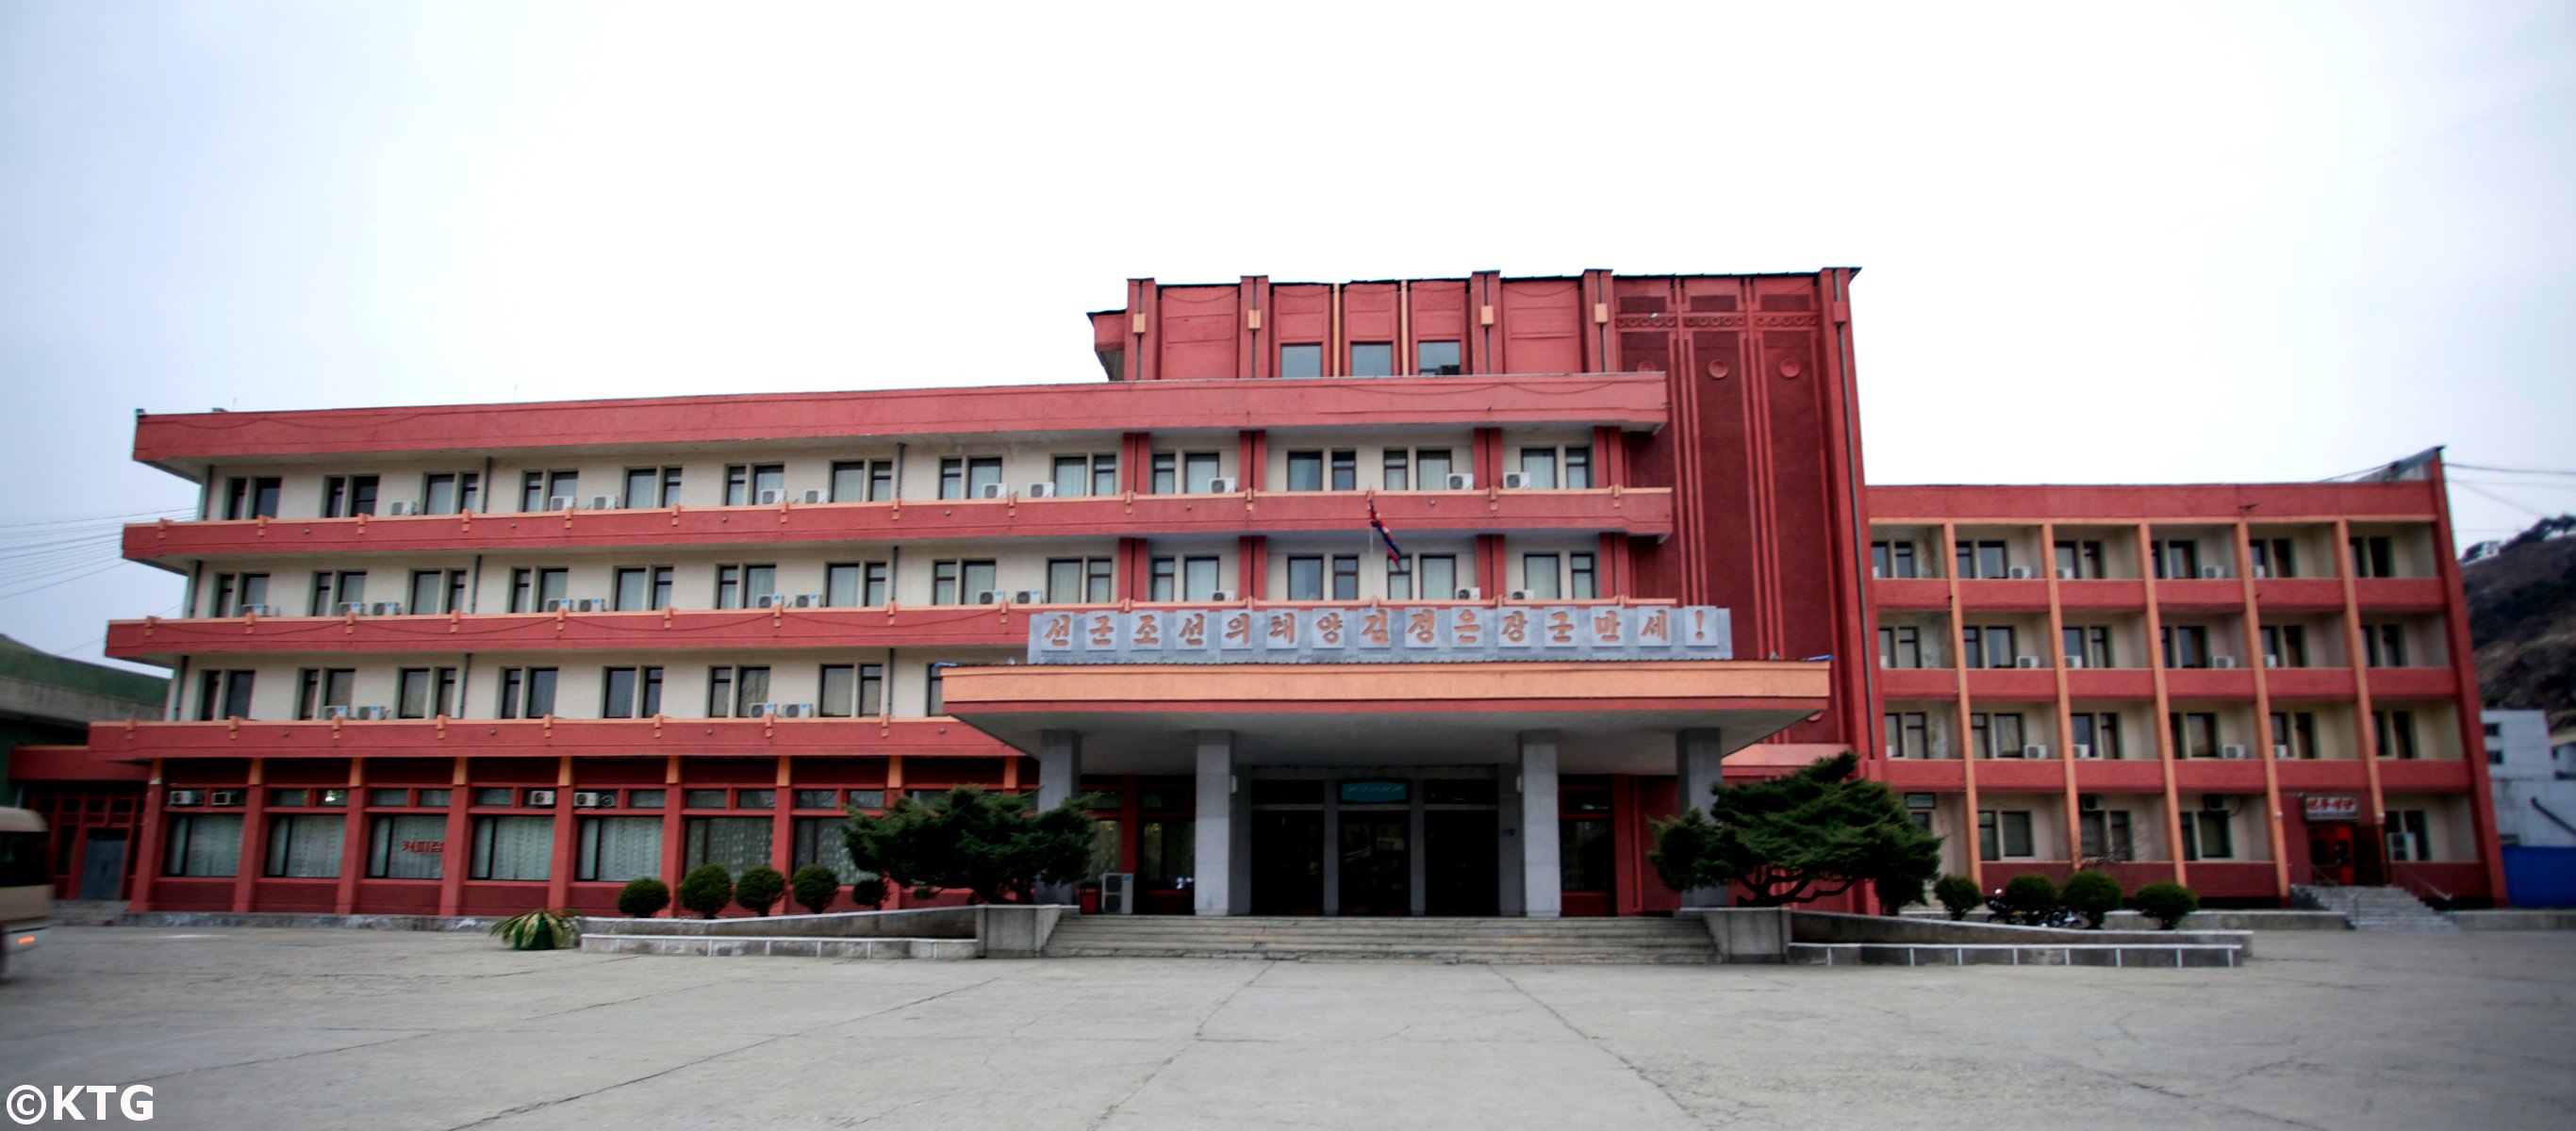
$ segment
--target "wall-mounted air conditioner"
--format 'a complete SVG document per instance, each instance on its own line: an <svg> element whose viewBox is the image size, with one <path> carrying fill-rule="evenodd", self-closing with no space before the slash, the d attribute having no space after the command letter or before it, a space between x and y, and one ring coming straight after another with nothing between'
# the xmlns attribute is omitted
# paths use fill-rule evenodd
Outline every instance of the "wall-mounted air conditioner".
<svg viewBox="0 0 2576 1131"><path fill-rule="evenodd" d="M826 493L819 489L810 489L801 493L798 498L800 502L809 505L827 503Z"/></svg>
<svg viewBox="0 0 2576 1131"><path fill-rule="evenodd" d="M2281 666L2281 657L2277 654L2266 654L2264 657L2264 666L2268 668L2277 668Z"/></svg>
<svg viewBox="0 0 2576 1131"><path fill-rule="evenodd" d="M368 605L364 602L338 602L333 605L333 612L338 615L364 615L367 611Z"/></svg>
<svg viewBox="0 0 2576 1131"><path fill-rule="evenodd" d="M1217 494L1227 494L1236 493L1241 490L1239 477L1214 477L1209 481L1208 493Z"/></svg>
<svg viewBox="0 0 2576 1131"><path fill-rule="evenodd" d="M2040 658L2032 655L2021 655L2016 657L2014 667L2022 669L2035 669L2041 666Z"/></svg>
<svg viewBox="0 0 2576 1131"><path fill-rule="evenodd" d="M2290 745L2285 743L2273 745L2273 757L2277 760L2289 760L2293 757Z"/></svg>
<svg viewBox="0 0 2576 1131"><path fill-rule="evenodd" d="M398 616L403 614L405 608L401 602L376 602L369 605L369 615L384 616Z"/></svg>
<svg viewBox="0 0 2576 1131"><path fill-rule="evenodd" d="M976 497L980 499L990 500L1001 499L1005 497L1007 493L1005 486L1000 482L982 484L977 490Z"/></svg>
<svg viewBox="0 0 2576 1131"><path fill-rule="evenodd" d="M2204 579L2225 579L2230 575L2227 567L2218 565L2203 566L2199 575Z"/></svg>
<svg viewBox="0 0 2576 1131"><path fill-rule="evenodd" d="M745 706L743 710L743 716L749 718L756 718L773 716L778 713L780 704L773 702L757 702Z"/></svg>
<svg viewBox="0 0 2576 1131"><path fill-rule="evenodd" d="M2247 747L2241 744L2225 744L2220 747L2220 758L2225 759L2234 759L2241 760L2247 757Z"/></svg>
<svg viewBox="0 0 2576 1131"><path fill-rule="evenodd" d="M2097 759L2098 755L2094 745L2084 743L2070 744L2070 756L2075 759Z"/></svg>
<svg viewBox="0 0 2576 1131"><path fill-rule="evenodd" d="M410 501L396 500L386 503L386 514L391 517L411 516L419 512L418 505Z"/></svg>
<svg viewBox="0 0 2576 1131"><path fill-rule="evenodd" d="M1024 496L1030 498L1053 498L1058 496L1056 484L1049 482L1038 482L1027 485L1023 492Z"/></svg>
<svg viewBox="0 0 2576 1131"><path fill-rule="evenodd" d="M1223 590L1216 590L1211 593L1208 599L1214 602L1232 602L1240 599L1240 595L1237 591Z"/></svg>
<svg viewBox="0 0 2576 1131"><path fill-rule="evenodd" d="M168 791L166 798L166 805L172 807L198 807L205 804L205 791L200 789L173 789Z"/></svg>
<svg viewBox="0 0 2576 1131"><path fill-rule="evenodd" d="M1454 600L1473 601L1482 599L1482 592L1480 588L1474 587L1460 587L1454 591Z"/></svg>
<svg viewBox="0 0 2576 1131"><path fill-rule="evenodd" d="M1889 744L1885 749L1885 757L1891 759L1902 759L1907 756L1901 744Z"/></svg>
<svg viewBox="0 0 2576 1131"><path fill-rule="evenodd" d="M1444 489L1454 491L1474 490L1475 485L1475 476L1470 473L1459 473L1453 472L1446 475L1443 485Z"/></svg>
<svg viewBox="0 0 2576 1131"><path fill-rule="evenodd" d="M2071 567L2059 567L2056 571L2056 576L2062 580L2071 580L2076 578L2076 570Z"/></svg>
<svg viewBox="0 0 2576 1131"><path fill-rule="evenodd" d="M578 500L575 496L548 496L548 510L558 511L575 509Z"/></svg>
<svg viewBox="0 0 2576 1131"><path fill-rule="evenodd" d="M1532 599L1530 590L1524 589L1514 589L1507 592L1507 600L1518 602L1526 602Z"/></svg>
<svg viewBox="0 0 2576 1131"><path fill-rule="evenodd" d="M207 792L207 804L220 807L237 807L243 804L244 791L237 789L215 789Z"/></svg>
<svg viewBox="0 0 2576 1131"><path fill-rule="evenodd" d="M789 596L784 594L761 594L755 600L755 607L762 609L792 607L792 602Z"/></svg>
<svg viewBox="0 0 2576 1131"><path fill-rule="evenodd" d="M529 807L553 807L556 803L557 791L553 789L531 789L526 792L524 804Z"/></svg>
<svg viewBox="0 0 2576 1131"><path fill-rule="evenodd" d="M1501 488L1508 490L1518 490L1527 488L1529 477L1523 472L1505 472L1501 477Z"/></svg>
<svg viewBox="0 0 2576 1131"><path fill-rule="evenodd" d="M1013 604L1036 604L1045 603L1045 595L1042 591L1032 590L1016 591L1013 595Z"/></svg>
<svg viewBox="0 0 2576 1131"><path fill-rule="evenodd" d="M617 797L615 791L576 791L573 796L574 808L616 808Z"/></svg>
<svg viewBox="0 0 2576 1131"><path fill-rule="evenodd" d="M2006 575L2008 579L2029 579L2032 575L2030 568L2026 566L2012 566L2007 568Z"/></svg>
<svg viewBox="0 0 2576 1131"><path fill-rule="evenodd" d="M2087 658L2081 655L2069 655L2066 659L2066 667L2073 669L2082 669L2088 666Z"/></svg>
<svg viewBox="0 0 2576 1131"><path fill-rule="evenodd" d="M598 511L602 511L623 509L624 502L621 496L604 494L589 497L587 509Z"/></svg>
<svg viewBox="0 0 2576 1131"><path fill-rule="evenodd" d="M979 591L976 596L976 604L992 605L1005 603L1010 595L1008 591L991 590L989 591Z"/></svg>
<svg viewBox="0 0 2576 1131"><path fill-rule="evenodd" d="M2268 579L2271 575L2270 566L2262 564L2255 564L2250 567L2252 577L2259 579Z"/></svg>
<svg viewBox="0 0 2576 1131"><path fill-rule="evenodd" d="M814 713L813 705L809 703L781 703L776 705L775 715L782 718L804 718L813 717Z"/></svg>
<svg viewBox="0 0 2576 1131"><path fill-rule="evenodd" d="M326 704L321 707L323 719L344 719L353 717L355 709L349 705L335 704Z"/></svg>
<svg viewBox="0 0 2576 1131"><path fill-rule="evenodd" d="M1886 568L1881 566L1872 566L1871 575L1873 579L1886 579L1888 575Z"/></svg>
<svg viewBox="0 0 2576 1131"><path fill-rule="evenodd" d="M755 501L757 505L774 506L783 501L785 494L784 490L771 489L758 492Z"/></svg>
<svg viewBox="0 0 2576 1131"><path fill-rule="evenodd" d="M2022 756L2026 759L2044 760L2051 757L2051 748L2045 744L2027 744L2022 749Z"/></svg>
<svg viewBox="0 0 2576 1131"><path fill-rule="evenodd" d="M2226 655L2220 655L2211 657L2210 666L2217 669L2235 669L2238 665L2237 657Z"/></svg>
<svg viewBox="0 0 2576 1131"><path fill-rule="evenodd" d="M383 705L368 705L355 708L353 713L355 718L371 721L383 721L393 717L391 709Z"/></svg>
<svg viewBox="0 0 2576 1131"><path fill-rule="evenodd" d="M277 606L266 604L247 604L240 606L235 615L244 617L253 616L278 616Z"/></svg>

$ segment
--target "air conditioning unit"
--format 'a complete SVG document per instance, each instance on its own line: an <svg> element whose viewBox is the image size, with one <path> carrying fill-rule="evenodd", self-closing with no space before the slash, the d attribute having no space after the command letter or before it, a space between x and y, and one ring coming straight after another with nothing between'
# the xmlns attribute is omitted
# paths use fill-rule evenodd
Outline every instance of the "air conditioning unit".
<svg viewBox="0 0 2576 1131"><path fill-rule="evenodd" d="M1507 600L1518 602L1526 602L1532 599L1530 590L1524 589L1514 589L1507 592Z"/></svg>
<svg viewBox="0 0 2576 1131"><path fill-rule="evenodd" d="M531 789L526 791L524 805L528 807L553 807L556 803L557 791L553 789Z"/></svg>
<svg viewBox="0 0 2576 1131"><path fill-rule="evenodd" d="M2091 760L2099 758L2095 748L2092 744L2078 743L2069 745L2070 756L2075 759Z"/></svg>
<svg viewBox="0 0 2576 1131"><path fill-rule="evenodd" d="M587 509L601 511L623 509L623 500L621 496L615 495L597 495L590 498Z"/></svg>
<svg viewBox="0 0 2576 1131"><path fill-rule="evenodd" d="M174 789L167 792L166 804L171 807L197 807L205 804L205 791L198 789Z"/></svg>
<svg viewBox="0 0 2576 1131"><path fill-rule="evenodd" d="M2266 654L2264 657L2264 666L2268 668L2277 668L2281 666L2281 657L2277 654Z"/></svg>
<svg viewBox="0 0 2576 1131"><path fill-rule="evenodd" d="M1003 484L997 482L984 484L979 487L976 494L976 498L989 500L1005 498L1007 492Z"/></svg>
<svg viewBox="0 0 2576 1131"><path fill-rule="evenodd" d="M1050 482L1038 482L1027 485L1023 492L1024 496L1030 498L1056 498L1058 494L1055 483Z"/></svg>
<svg viewBox="0 0 2576 1131"><path fill-rule="evenodd" d="M1475 486L1475 476L1470 473L1458 473L1454 472L1446 475L1444 482L1444 489L1454 491L1473 490Z"/></svg>
<svg viewBox="0 0 2576 1131"><path fill-rule="evenodd" d="M1209 481L1208 493L1217 494L1229 494L1241 491L1239 478L1234 477L1214 477Z"/></svg>
<svg viewBox="0 0 2576 1131"><path fill-rule="evenodd" d="M2079 811L2086 812L2098 811L2101 807L2101 800L2098 794L2085 793L2079 795Z"/></svg>
<svg viewBox="0 0 2576 1131"><path fill-rule="evenodd" d="M616 808L616 795L614 791L576 791L573 796L574 808Z"/></svg>
<svg viewBox="0 0 2576 1131"><path fill-rule="evenodd" d="M1101 878L1099 907L1102 914L1131 914L1135 913L1134 877L1133 873L1104 873Z"/></svg>
<svg viewBox="0 0 2576 1131"><path fill-rule="evenodd" d="M279 615L276 610L277 606L265 604L248 604L240 606L235 615L240 616L272 616Z"/></svg>
<svg viewBox="0 0 2576 1131"><path fill-rule="evenodd" d="M819 489L810 489L801 493L798 500L805 505L820 504L827 502L826 493Z"/></svg>
<svg viewBox="0 0 2576 1131"><path fill-rule="evenodd" d="M2027 744L2022 749L2022 756L2026 759L2043 760L2051 758L2051 748L2045 744Z"/></svg>
<svg viewBox="0 0 2576 1131"><path fill-rule="evenodd" d="M2259 579L2268 579L2271 575L2270 566L2262 564L2255 564L2250 567L2252 577Z"/></svg>
<svg viewBox="0 0 2576 1131"><path fill-rule="evenodd" d="M2041 666L2039 657L2028 655L2016 656L2014 667L2024 669L2035 669Z"/></svg>
<svg viewBox="0 0 2576 1131"><path fill-rule="evenodd" d="M365 615L369 607L363 602L338 602L333 605L334 614L351 615Z"/></svg>
<svg viewBox="0 0 2576 1131"><path fill-rule="evenodd" d="M1898 744L1891 744L1885 747L1885 757L1891 759L1902 759L1906 757L1902 746Z"/></svg>
<svg viewBox="0 0 2576 1131"><path fill-rule="evenodd" d="M369 615L386 616L398 616L403 614L405 608L401 602L379 602L369 605Z"/></svg>
<svg viewBox="0 0 2576 1131"><path fill-rule="evenodd" d="M755 608L765 609L790 607L792 602L788 595L780 594L762 594L755 599Z"/></svg>
<svg viewBox="0 0 2576 1131"><path fill-rule="evenodd" d="M392 715L391 709L383 705L370 705L356 708L354 713L355 717L362 720L379 721L390 719Z"/></svg>
<svg viewBox="0 0 2576 1131"><path fill-rule="evenodd" d="M2068 655L2065 666L2071 669L2082 669L2088 666L2087 658L2081 655Z"/></svg>
<svg viewBox="0 0 2576 1131"><path fill-rule="evenodd" d="M409 501L396 500L386 503L386 515L393 517L410 516L418 513L418 505Z"/></svg>
<svg viewBox="0 0 2576 1131"><path fill-rule="evenodd" d="M574 496L558 496L548 496L548 510L570 510L575 508L578 501Z"/></svg>
<svg viewBox="0 0 2576 1131"><path fill-rule="evenodd" d="M2238 661L2236 657L2227 655L2220 655L2211 657L2210 667L2218 669L2233 669L2238 667Z"/></svg>
<svg viewBox="0 0 2576 1131"><path fill-rule="evenodd" d="M813 705L809 703L784 703L776 705L776 716L784 718L802 718L813 717L814 713Z"/></svg>
<svg viewBox="0 0 2576 1131"><path fill-rule="evenodd" d="M785 492L781 490L771 489L759 491L756 496L756 504L764 506L774 506L780 503L785 497Z"/></svg>
<svg viewBox="0 0 2576 1131"><path fill-rule="evenodd" d="M1045 603L1045 595L1042 591L1028 590L1026 591L1016 591L1013 595L1013 603L1020 604L1036 604Z"/></svg>
<svg viewBox="0 0 2576 1131"><path fill-rule="evenodd" d="M760 702L747 705L743 711L743 716L747 718L756 718L773 716L778 713L780 705L773 702Z"/></svg>
<svg viewBox="0 0 2576 1131"><path fill-rule="evenodd" d="M2273 751L2274 760L2292 760L2292 750L2289 744L2274 744Z"/></svg>
<svg viewBox="0 0 2576 1131"><path fill-rule="evenodd" d="M2204 579L2225 579L2230 575L2227 567L2214 565L2201 567L2200 576Z"/></svg>
<svg viewBox="0 0 2576 1131"><path fill-rule="evenodd" d="M1501 477L1501 489L1512 490L1527 489L1528 476L1521 472L1505 472Z"/></svg>
<svg viewBox="0 0 2576 1131"><path fill-rule="evenodd" d="M1873 579L1886 579L1888 576L1887 570L1883 567L1873 565L1871 575Z"/></svg>
<svg viewBox="0 0 2576 1131"><path fill-rule="evenodd" d="M1473 601L1482 599L1482 592L1480 588L1474 587L1460 587L1454 591L1454 600Z"/></svg>
<svg viewBox="0 0 2576 1131"><path fill-rule="evenodd" d="M2201 797L2201 810L2209 812L2227 813L2230 807L2227 796L2220 794L2206 794Z"/></svg>
<svg viewBox="0 0 2576 1131"><path fill-rule="evenodd" d="M353 717L354 710L351 706L338 704L325 704L322 708L322 719L344 719Z"/></svg>
<svg viewBox="0 0 2576 1131"><path fill-rule="evenodd" d="M2064 580L2071 580L2076 578L2076 570L2071 567L2059 567L2056 571L2057 578Z"/></svg>
<svg viewBox="0 0 2576 1131"><path fill-rule="evenodd" d="M1222 590L1216 590L1211 593L1208 599L1213 602L1232 602L1240 599L1240 595L1236 591Z"/></svg>
<svg viewBox="0 0 2576 1131"><path fill-rule="evenodd" d="M2030 568L2026 566L2010 566L2005 573L2008 579L2029 579L2032 575Z"/></svg>
<svg viewBox="0 0 2576 1131"><path fill-rule="evenodd" d="M825 596L819 592L797 595L795 606L799 608L815 608L826 607Z"/></svg>
<svg viewBox="0 0 2576 1131"><path fill-rule="evenodd" d="M207 804L214 806L239 806L243 804L243 791L238 789L218 789L207 792Z"/></svg>
<svg viewBox="0 0 2576 1131"><path fill-rule="evenodd" d="M993 591L979 591L976 596L976 604L993 605L1005 603L1011 594L1007 591L991 590Z"/></svg>
<svg viewBox="0 0 2576 1131"><path fill-rule="evenodd" d="M2247 747L2241 744L2225 744L2220 747L2220 758L2225 759L2233 759L2239 760L2247 758Z"/></svg>
<svg viewBox="0 0 2576 1131"><path fill-rule="evenodd" d="M611 599L605 598L587 598L579 601L576 606L576 611L591 612L606 612L613 611Z"/></svg>

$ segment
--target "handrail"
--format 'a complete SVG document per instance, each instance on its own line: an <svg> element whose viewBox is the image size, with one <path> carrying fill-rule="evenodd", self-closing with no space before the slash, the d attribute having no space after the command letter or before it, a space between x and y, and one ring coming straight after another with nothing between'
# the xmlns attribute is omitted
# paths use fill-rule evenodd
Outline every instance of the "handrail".
<svg viewBox="0 0 2576 1131"><path fill-rule="evenodd" d="M2452 893L2428 880L2409 866L2413 862L2391 861L2389 867L2392 877L2412 879L2415 884L2432 892L2437 898L2446 903L2452 902L2455 898Z"/></svg>

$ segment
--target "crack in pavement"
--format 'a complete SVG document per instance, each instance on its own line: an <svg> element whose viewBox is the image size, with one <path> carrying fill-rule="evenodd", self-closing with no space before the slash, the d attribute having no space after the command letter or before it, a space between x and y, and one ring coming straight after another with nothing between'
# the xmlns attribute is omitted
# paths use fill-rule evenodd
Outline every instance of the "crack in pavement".
<svg viewBox="0 0 2576 1131"><path fill-rule="evenodd" d="M1671 1089L1629 1058L1583 1030L1550 1004L1533 994L1499 966L1489 966L1487 969L1590 1046L1614 1059L1640 1080L1648 1084L1685 1119L1693 1123L1704 1122Z"/></svg>
<svg viewBox="0 0 2576 1131"><path fill-rule="evenodd" d="M1087 1124L1087 1131L1096 1131L1195 1044L1209 1043L1204 1034L1205 1025L1222 1011L1245 990L1277 968L1277 962L1264 962L1254 974L1236 985L1198 1020L1189 1039L1179 1044L1131 1087L1105 1108Z"/></svg>

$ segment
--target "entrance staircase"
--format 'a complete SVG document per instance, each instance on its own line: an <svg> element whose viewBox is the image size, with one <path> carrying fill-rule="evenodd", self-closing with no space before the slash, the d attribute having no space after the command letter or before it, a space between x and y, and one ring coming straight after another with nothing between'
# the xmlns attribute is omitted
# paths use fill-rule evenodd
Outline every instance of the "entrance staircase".
<svg viewBox="0 0 2576 1131"><path fill-rule="evenodd" d="M2341 914L2355 931L2456 932L2461 928L2448 916L2433 909L2402 888L2386 886L2325 886L2295 885L2292 890L2295 903Z"/></svg>
<svg viewBox="0 0 2576 1131"><path fill-rule="evenodd" d="M1719 961L1710 932L1700 918L1583 918L1561 919L1389 917L1224 917L1085 915L1063 918L1043 951L1049 957L1192 957L1285 960L1437 962L1487 964L1528 963L1697 964Z"/></svg>

